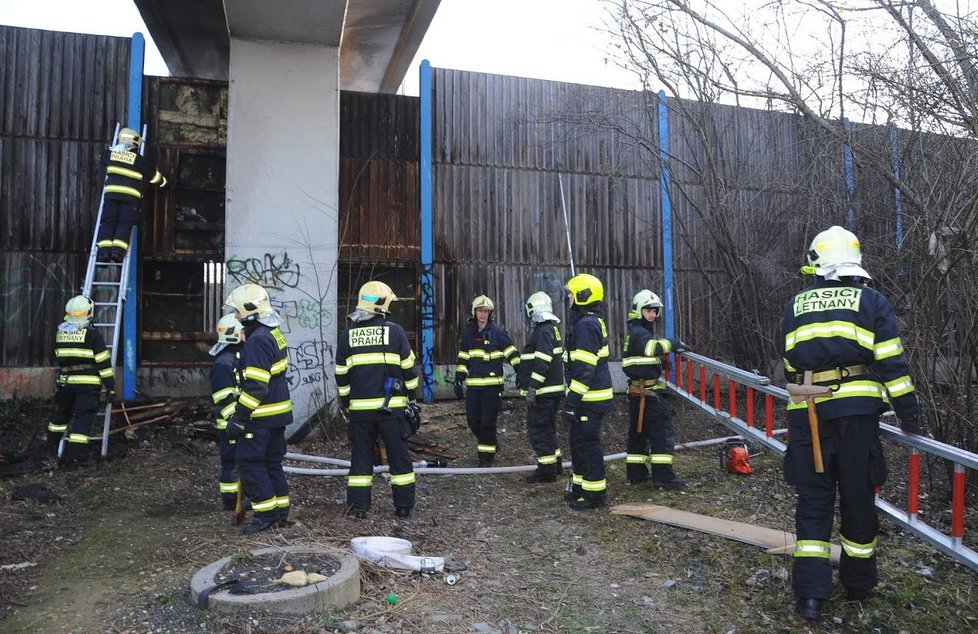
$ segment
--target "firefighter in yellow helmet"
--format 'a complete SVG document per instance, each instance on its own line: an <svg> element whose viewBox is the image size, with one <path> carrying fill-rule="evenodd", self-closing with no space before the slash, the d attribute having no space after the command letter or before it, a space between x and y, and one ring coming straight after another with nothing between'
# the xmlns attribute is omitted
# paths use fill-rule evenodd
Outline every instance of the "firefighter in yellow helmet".
<svg viewBox="0 0 978 634"><path fill-rule="evenodd" d="M272 307L268 292L257 284L244 284L234 289L224 304L234 309L236 318L241 322L245 340L241 352L241 383L234 411L226 425L227 438L236 444L235 459L244 495L250 499L253 513L252 522L243 529L244 534L251 534L287 525L290 508L289 488L282 464L286 450L285 429L293 420L290 392L286 376L289 366L286 338L280 330L280 319Z"/></svg>
<svg viewBox="0 0 978 634"><path fill-rule="evenodd" d="M603 447L600 439L602 416L611 409L613 395L611 378L608 364L609 354L608 330L604 318L604 290L601 281L593 275L582 273L570 278L565 287L570 308L570 322L565 347L565 376L568 386L563 408L563 417L569 427L569 437L573 470L571 491L566 496L567 505L576 510L599 508L606 505L606 488Z"/></svg>
<svg viewBox="0 0 978 634"><path fill-rule="evenodd" d="M497 451L497 421L504 381L503 364L506 360L516 369L521 359L506 330L493 321L494 302L486 295L482 294L473 299L471 306L471 316L468 320L460 338L454 383L456 397L466 399L466 418L470 430L477 440L477 458L479 467L492 466Z"/></svg>
<svg viewBox="0 0 978 634"><path fill-rule="evenodd" d="M417 404L419 382L415 355L401 326L388 320L391 302L398 300L391 288L381 281L369 281L360 288L355 311L348 316L352 325L338 337L335 374L339 397L349 419L348 431L351 444L351 463L347 484L347 516L357 519L365 518L371 506L373 477L374 449L379 435L386 448L395 516L408 519L415 504L415 477L406 441L420 425L420 408Z"/></svg>
<svg viewBox="0 0 978 634"><path fill-rule="evenodd" d="M235 511L240 484L236 464L236 441L228 439L226 430L228 419L234 414L241 385L241 353L245 337L242 324L232 313L222 317L217 324L218 342L208 351L214 358L210 373L210 379L214 409L215 428L218 432L218 442L220 462L219 481L219 491L224 511Z"/></svg>
<svg viewBox="0 0 978 634"><path fill-rule="evenodd" d="M646 288L636 294L631 302L622 358L622 368L628 379L629 411L629 427L626 460L626 474L630 484L637 485L651 480L653 487L675 489L683 487L685 482L677 477L673 469L673 458L675 443L675 429L668 404L661 397L667 388L663 379L663 358L671 352L683 352L689 348L680 341L654 338L654 325L662 312L663 304L658 295Z"/></svg>
<svg viewBox="0 0 978 634"><path fill-rule="evenodd" d="M106 167L106 174L101 215L98 226L97 243L97 257L99 261L122 262L128 250L133 227L138 224L139 212L142 203L144 182L161 187L165 186L167 180L155 167L152 162L138 152L143 140L136 131L129 128L122 128L117 135L116 144L103 151L99 161Z"/></svg>
<svg viewBox="0 0 978 634"><path fill-rule="evenodd" d="M86 462L89 456L91 427L98 410L100 390L104 387L110 400L115 397L115 384L110 353L99 330L91 325L94 314L94 303L89 297L79 295L70 299L65 306L66 314L55 335L55 355L57 363L56 380L57 389L54 398L55 407L47 427L48 447L56 455L60 441L65 440L61 461L65 466L74 466Z"/></svg>
<svg viewBox="0 0 978 634"><path fill-rule="evenodd" d="M817 426L824 472L816 473L806 402L788 404L789 443L784 461L785 482L796 487L797 499L795 516L797 537L794 555L793 582L797 612L806 619L819 619L823 602L833 594L830 555L836 493L839 497L841 555L839 578L849 600L864 601L878 582L876 554L878 528L874 488L884 483L886 471L879 433L879 415L891 406L906 433L921 433L920 409L904 353L894 311L887 298L866 285L871 276L863 269L860 242L849 230L834 226L818 234L811 243L803 271L817 276L814 284L795 295L784 309L781 336L783 365L789 383L806 384L806 371L812 384L830 388L833 396L816 398Z"/></svg>

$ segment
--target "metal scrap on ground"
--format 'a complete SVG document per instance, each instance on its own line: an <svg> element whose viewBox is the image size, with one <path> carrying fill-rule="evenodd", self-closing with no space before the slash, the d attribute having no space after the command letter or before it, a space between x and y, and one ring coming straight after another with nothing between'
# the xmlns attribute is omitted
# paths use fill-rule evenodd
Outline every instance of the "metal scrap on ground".
<svg viewBox="0 0 978 634"><path fill-rule="evenodd" d="M624 504L610 508L613 514L626 515L719 536L764 548L769 554L790 554L794 552L795 535L784 531L693 513L655 504ZM838 564L842 552L838 545L832 544L830 560L834 564Z"/></svg>

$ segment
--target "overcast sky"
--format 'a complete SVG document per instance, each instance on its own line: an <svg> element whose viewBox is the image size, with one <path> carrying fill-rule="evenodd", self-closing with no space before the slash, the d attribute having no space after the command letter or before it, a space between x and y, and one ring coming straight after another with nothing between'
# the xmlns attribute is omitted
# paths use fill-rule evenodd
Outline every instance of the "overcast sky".
<svg viewBox="0 0 978 634"><path fill-rule="evenodd" d="M604 25L601 3L595 0L441 0L439 8L404 82L403 93L413 95L418 93L418 66L424 57L438 67L597 85L637 88L638 84L630 74L606 62L607 38L598 31ZM166 68L132 0L0 0L0 24L60 31L91 33L129 37L141 31L148 41L144 73L152 75L166 75Z"/></svg>

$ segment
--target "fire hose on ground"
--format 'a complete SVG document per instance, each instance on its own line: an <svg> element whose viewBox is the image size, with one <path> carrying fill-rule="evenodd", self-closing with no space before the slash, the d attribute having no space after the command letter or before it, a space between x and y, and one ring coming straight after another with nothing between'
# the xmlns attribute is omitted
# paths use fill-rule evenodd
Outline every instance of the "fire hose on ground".
<svg viewBox="0 0 978 634"><path fill-rule="evenodd" d="M455 467L433 466L435 464L441 465L443 461L430 462L422 460L412 463L414 472L418 474L443 475L498 474L527 472L537 470L537 464L491 467ZM348 475L349 460L288 452L284 458L291 460L333 465L341 468L327 469L285 466L285 472L299 475L344 476ZM696 448L721 444L731 440L745 440L740 436L726 436L724 437L679 444L675 446L675 450ZM604 461L608 462L626 459L626 452L605 455ZM388 465L377 465L373 470L374 474L390 472ZM774 435L786 434L786 429L775 430ZM571 461L564 461L563 468L571 468Z"/></svg>

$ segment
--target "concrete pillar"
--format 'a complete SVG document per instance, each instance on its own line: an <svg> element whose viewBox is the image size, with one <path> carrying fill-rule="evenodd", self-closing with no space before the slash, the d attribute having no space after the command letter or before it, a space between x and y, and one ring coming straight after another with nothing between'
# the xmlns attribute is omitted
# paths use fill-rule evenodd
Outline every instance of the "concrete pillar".
<svg viewBox="0 0 978 634"><path fill-rule="evenodd" d="M333 374L337 323L338 189L339 157L339 83L338 48L322 45L230 38L230 53L227 149L226 253L229 291L241 283L254 282L266 288L283 321L282 330L288 340L290 368L288 376L296 422L287 432L287 436L336 396Z"/></svg>

